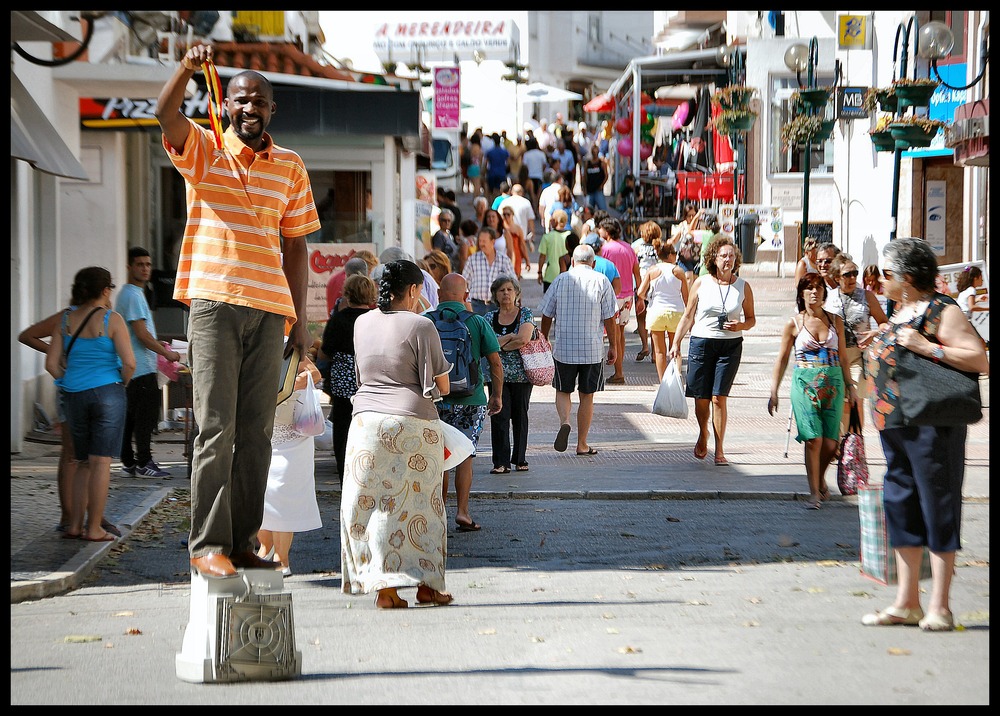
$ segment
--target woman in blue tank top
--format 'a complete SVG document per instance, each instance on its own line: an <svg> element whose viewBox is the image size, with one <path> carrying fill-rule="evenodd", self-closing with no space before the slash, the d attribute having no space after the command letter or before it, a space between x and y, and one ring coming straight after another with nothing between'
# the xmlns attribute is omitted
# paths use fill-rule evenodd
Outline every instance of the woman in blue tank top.
<svg viewBox="0 0 1000 716"><path fill-rule="evenodd" d="M71 482L70 520L63 534L64 538L92 541L112 541L116 538L101 526L108 493L111 461L120 452L126 407L125 385L135 371L135 361L126 324L122 316L110 309L113 285L110 273L102 267L87 267L77 272L72 289L73 310L67 309L50 344L46 360L46 369L56 380L65 395L67 419L73 438L75 465Z"/></svg>

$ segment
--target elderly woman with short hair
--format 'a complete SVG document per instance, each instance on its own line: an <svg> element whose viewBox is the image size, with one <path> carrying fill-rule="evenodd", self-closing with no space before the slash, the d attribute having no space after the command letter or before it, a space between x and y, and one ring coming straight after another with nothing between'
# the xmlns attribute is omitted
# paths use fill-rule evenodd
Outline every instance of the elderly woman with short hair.
<svg viewBox="0 0 1000 716"><path fill-rule="evenodd" d="M884 502L889 541L893 545L898 575L896 598L888 608L863 616L863 625L918 625L925 631L949 631L955 627L949 599L956 554L961 547L960 533L967 425L907 425L901 413L900 396L902 390L922 390L930 386L900 384L896 370L900 347L959 371L989 374L989 363L982 341L954 299L934 290L938 269L934 250L920 238L898 238L885 245L882 286L887 297L897 304L886 330L874 339L866 351L866 366L872 383L871 418L880 438L885 457ZM919 578L924 546L930 551L932 578L928 612L921 610Z"/></svg>
<svg viewBox="0 0 1000 716"><path fill-rule="evenodd" d="M491 416L491 433L493 468L490 474L505 474L510 472L512 463L516 471L528 471L526 454L528 431L528 409L533 386L526 375L519 349L530 341L536 329L534 324L532 310L521 305L521 288L519 282L511 276L501 276L492 282L490 289L493 303L497 308L484 315L497 336L500 347L500 356L504 374L501 412ZM513 444L509 437L513 432Z"/></svg>

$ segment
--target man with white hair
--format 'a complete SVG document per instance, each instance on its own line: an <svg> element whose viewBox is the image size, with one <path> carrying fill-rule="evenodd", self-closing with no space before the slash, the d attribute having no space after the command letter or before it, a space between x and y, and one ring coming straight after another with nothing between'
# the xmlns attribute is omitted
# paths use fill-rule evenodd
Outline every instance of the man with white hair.
<svg viewBox="0 0 1000 716"><path fill-rule="evenodd" d="M431 310L436 308L438 304L438 285L435 279L428 271L421 269L424 276L424 281L421 294L423 299L417 311L421 313L426 310ZM381 276L381 269L384 265L401 259L415 262L413 256L406 252L400 246L389 246L379 256L380 265L373 269L371 276L377 284Z"/></svg>
<svg viewBox="0 0 1000 716"><path fill-rule="evenodd" d="M534 136L540 149L544 151L554 142L554 136L548 129L548 120L542 117L539 121L539 127L534 132Z"/></svg>
<svg viewBox="0 0 1000 716"><path fill-rule="evenodd" d="M594 270L595 254L590 246L581 244L574 249L571 268L557 276L543 296L538 308L542 316L540 331L548 339L554 319L557 333L552 341L555 366L553 386L556 390L556 407L561 426L554 442L554 450L562 452L567 449L571 426L569 422L572 403L572 394L578 383L579 401L577 428L576 455L594 456L598 452L588 444L587 438L593 415L593 394L603 389L605 357L601 323L609 336L614 336L617 307L614 289L606 276ZM607 364L614 364L616 346L611 342L606 353Z"/></svg>

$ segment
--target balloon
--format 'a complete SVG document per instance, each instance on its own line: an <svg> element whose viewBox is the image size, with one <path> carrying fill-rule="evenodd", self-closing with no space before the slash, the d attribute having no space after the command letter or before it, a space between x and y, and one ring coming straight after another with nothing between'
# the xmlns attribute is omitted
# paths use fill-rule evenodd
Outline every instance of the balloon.
<svg viewBox="0 0 1000 716"><path fill-rule="evenodd" d="M650 127L655 123L655 118L652 114L648 113L644 113L644 118L641 126L646 127Z"/></svg>
<svg viewBox="0 0 1000 716"><path fill-rule="evenodd" d="M690 118L691 108L692 110L690 101L686 101L677 107L672 118L672 130L679 130L686 125Z"/></svg>
<svg viewBox="0 0 1000 716"><path fill-rule="evenodd" d="M652 153L653 149L651 144L641 143L640 145L639 156L641 160L646 160Z"/></svg>
<svg viewBox="0 0 1000 716"><path fill-rule="evenodd" d="M617 149L619 156L630 156L632 153L632 141L629 137L625 136L618 140Z"/></svg>
<svg viewBox="0 0 1000 716"><path fill-rule="evenodd" d="M631 133L632 129L632 119L629 117L622 117L616 121L615 127L619 134L626 135Z"/></svg>

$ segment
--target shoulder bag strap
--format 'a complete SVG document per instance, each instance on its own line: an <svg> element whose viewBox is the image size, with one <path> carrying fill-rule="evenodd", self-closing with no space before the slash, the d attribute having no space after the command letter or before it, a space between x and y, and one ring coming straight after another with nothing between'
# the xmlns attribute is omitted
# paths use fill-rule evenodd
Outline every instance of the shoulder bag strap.
<svg viewBox="0 0 1000 716"><path fill-rule="evenodd" d="M88 314L74 333L65 351L64 356L68 357L70 351L80 333L93 315L102 310L102 307L96 307Z"/></svg>

